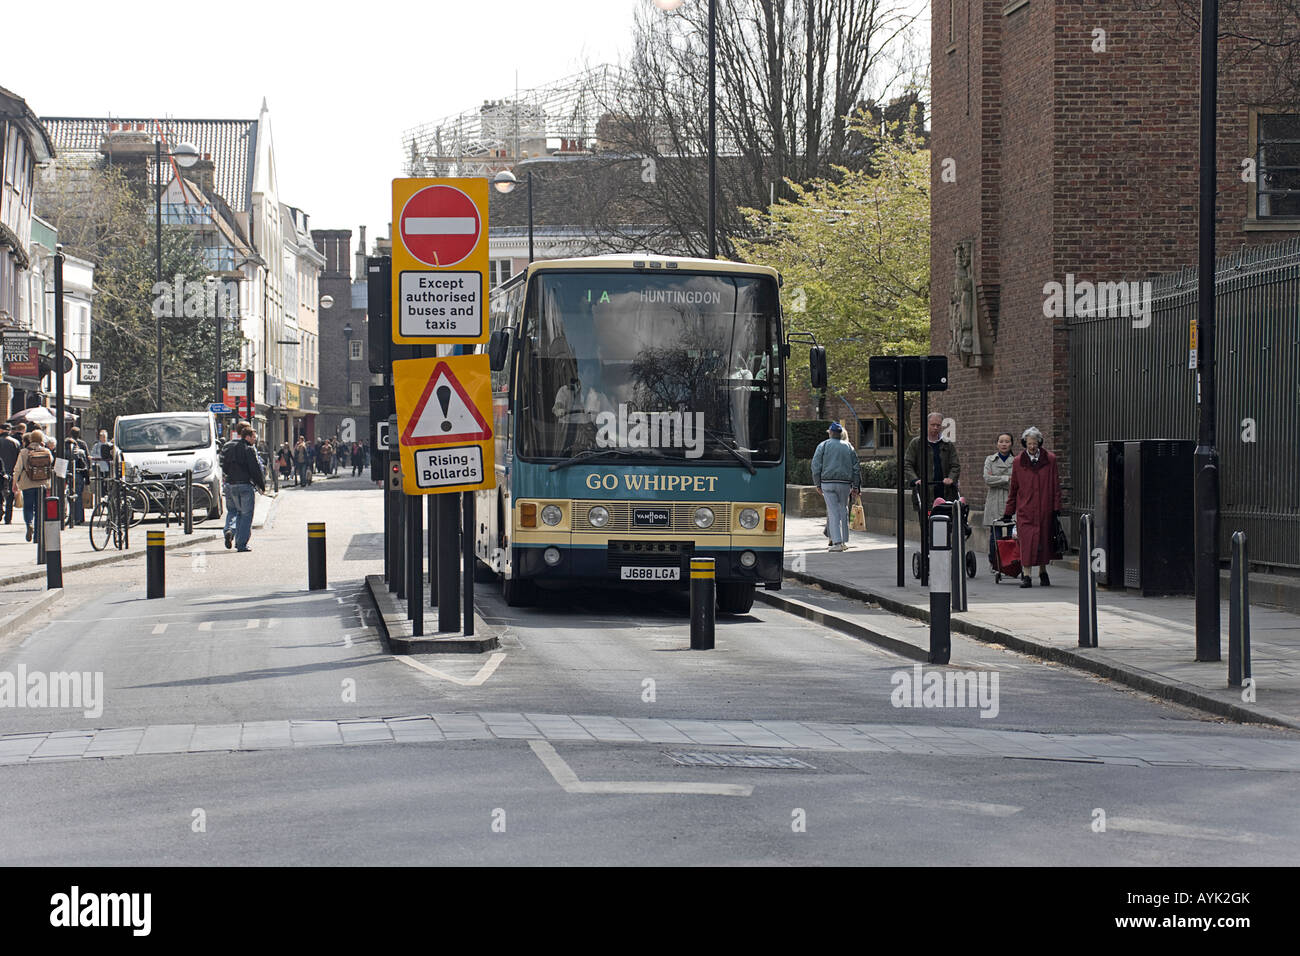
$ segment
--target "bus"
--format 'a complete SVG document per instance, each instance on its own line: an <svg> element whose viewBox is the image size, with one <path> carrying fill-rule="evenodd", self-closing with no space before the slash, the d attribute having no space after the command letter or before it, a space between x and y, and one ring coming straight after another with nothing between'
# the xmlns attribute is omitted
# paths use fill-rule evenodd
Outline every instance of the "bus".
<svg viewBox="0 0 1300 956"><path fill-rule="evenodd" d="M686 588L691 556L715 559L717 607L731 615L750 611L756 587L780 588L784 537L786 341L783 336L778 273L769 267L711 260L643 255L607 255L536 262L492 291L490 298L490 353L497 488L476 493L476 553L481 573L501 576L504 598L511 607L531 604L540 588L561 589L598 583L655 588ZM825 377L824 353L815 347L810 354L814 377Z"/></svg>

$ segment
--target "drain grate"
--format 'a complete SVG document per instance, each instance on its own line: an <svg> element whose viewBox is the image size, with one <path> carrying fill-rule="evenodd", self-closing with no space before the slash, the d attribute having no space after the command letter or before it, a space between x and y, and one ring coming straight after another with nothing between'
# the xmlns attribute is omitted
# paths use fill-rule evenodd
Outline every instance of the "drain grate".
<svg viewBox="0 0 1300 956"><path fill-rule="evenodd" d="M664 751L663 753L676 763L683 766L761 769L816 770L812 765L792 757L775 754L753 754L710 752L682 752Z"/></svg>

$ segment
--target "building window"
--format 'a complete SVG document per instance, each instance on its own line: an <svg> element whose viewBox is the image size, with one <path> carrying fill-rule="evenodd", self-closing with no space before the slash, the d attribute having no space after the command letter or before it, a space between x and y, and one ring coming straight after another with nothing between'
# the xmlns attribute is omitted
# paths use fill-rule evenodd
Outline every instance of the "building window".
<svg viewBox="0 0 1300 956"><path fill-rule="evenodd" d="M508 259L496 259L489 261L489 288L494 288L510 279L511 275L512 260Z"/></svg>
<svg viewBox="0 0 1300 956"><path fill-rule="evenodd" d="M874 449L876 445L875 419L859 419L858 424L858 449Z"/></svg>
<svg viewBox="0 0 1300 956"><path fill-rule="evenodd" d="M1256 186L1256 219L1300 219L1300 114L1274 113L1257 113Z"/></svg>
<svg viewBox="0 0 1300 956"><path fill-rule="evenodd" d="M361 383L353 382L351 386L350 404L353 406L360 406L361 402L361 391L362 387Z"/></svg>
<svg viewBox="0 0 1300 956"><path fill-rule="evenodd" d="M362 359L362 342L358 339L349 340L349 356L350 360L357 361Z"/></svg>
<svg viewBox="0 0 1300 956"><path fill-rule="evenodd" d="M877 420L877 448L894 448L894 436L892 428L889 422L884 419Z"/></svg>

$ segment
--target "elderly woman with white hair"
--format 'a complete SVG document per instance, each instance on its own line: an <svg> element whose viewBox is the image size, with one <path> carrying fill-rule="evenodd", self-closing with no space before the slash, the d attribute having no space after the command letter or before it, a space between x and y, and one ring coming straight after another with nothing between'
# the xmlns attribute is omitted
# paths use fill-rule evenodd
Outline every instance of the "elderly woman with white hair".
<svg viewBox="0 0 1300 956"><path fill-rule="evenodd" d="M1056 457L1043 447L1043 436L1040 430L1032 426L1022 433L1021 441L1024 451L1015 459L1003 520L1015 515L1023 571L1021 588L1032 588L1030 572L1033 565L1040 565L1040 585L1050 586L1047 565L1053 558L1052 545L1053 520L1061 511L1061 491Z"/></svg>

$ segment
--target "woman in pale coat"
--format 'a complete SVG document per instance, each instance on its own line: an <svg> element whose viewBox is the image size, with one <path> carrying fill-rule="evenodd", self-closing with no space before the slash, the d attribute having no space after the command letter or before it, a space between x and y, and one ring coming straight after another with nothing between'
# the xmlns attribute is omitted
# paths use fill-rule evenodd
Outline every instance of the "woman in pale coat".
<svg viewBox="0 0 1300 956"><path fill-rule="evenodd" d="M996 553L996 544L993 523L1002 519L1006 504L1014 465L1014 458L1011 453L1013 438L1012 433L1004 432L997 437L997 451L985 459L983 470L983 477L988 488L984 513L984 524L989 530L989 552L990 566L996 569L997 565Z"/></svg>

